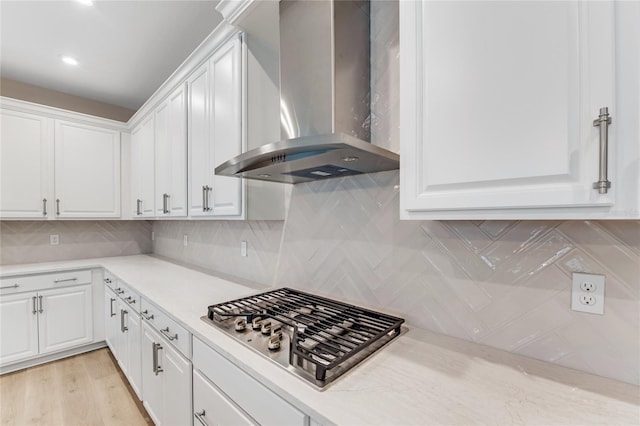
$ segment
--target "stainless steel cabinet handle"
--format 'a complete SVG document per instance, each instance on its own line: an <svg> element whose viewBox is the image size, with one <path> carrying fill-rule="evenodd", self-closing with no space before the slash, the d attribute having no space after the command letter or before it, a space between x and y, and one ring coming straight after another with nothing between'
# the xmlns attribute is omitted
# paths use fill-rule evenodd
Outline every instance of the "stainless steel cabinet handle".
<svg viewBox="0 0 640 426"><path fill-rule="evenodd" d="M166 329L161 329L160 332L171 341L179 339L178 338L178 334L173 335L173 336L169 334L169 327L164 328Z"/></svg>
<svg viewBox="0 0 640 426"><path fill-rule="evenodd" d="M154 315L153 314L149 315L147 310L141 312L142 317L147 320L151 320L154 319Z"/></svg>
<svg viewBox="0 0 640 426"><path fill-rule="evenodd" d="M132 296L130 296L124 299L127 303L131 304L135 304L136 303L135 298L134 300Z"/></svg>
<svg viewBox="0 0 640 426"><path fill-rule="evenodd" d="M152 351L153 359L153 371L157 376L160 372L164 372L163 371L162 367L158 364L158 351L162 349L162 346L158 343L152 342L152 347L153 353Z"/></svg>
<svg viewBox="0 0 640 426"><path fill-rule="evenodd" d="M137 209L136 214L138 215L142 215L142 201L141 199L137 199Z"/></svg>
<svg viewBox="0 0 640 426"><path fill-rule="evenodd" d="M43 203L43 216L46 216L47 214L47 199L45 198L44 197L42 201Z"/></svg>
<svg viewBox="0 0 640 426"><path fill-rule="evenodd" d="M120 288L117 288L113 290L117 293L115 294L123 294L125 291Z"/></svg>
<svg viewBox="0 0 640 426"><path fill-rule="evenodd" d="M60 198L56 199L56 215L60 215L60 199L58 199Z"/></svg>
<svg viewBox="0 0 640 426"><path fill-rule="evenodd" d="M104 278L103 281L108 284L112 282L109 278Z"/></svg>
<svg viewBox="0 0 640 426"><path fill-rule="evenodd" d="M112 317L116 315L113 310L113 303L117 300L113 298L110 298L110 316Z"/></svg>
<svg viewBox="0 0 640 426"><path fill-rule="evenodd" d="M0 287L0 290L14 288L18 288L19 286L18 284L14 284L12 285L4 286Z"/></svg>
<svg viewBox="0 0 640 426"><path fill-rule="evenodd" d="M202 186L202 211L205 212L207 211L206 195L207 187L208 186Z"/></svg>
<svg viewBox="0 0 640 426"><path fill-rule="evenodd" d="M79 279L77 278L70 278L68 279L54 280L54 283L60 283L65 282L76 281Z"/></svg>
<svg viewBox="0 0 640 426"><path fill-rule="evenodd" d="M169 205L169 201L170 195L166 193L164 194L163 195L163 213L166 214L170 213Z"/></svg>
<svg viewBox="0 0 640 426"><path fill-rule="evenodd" d="M32 299L33 307L32 312L35 316L37 314L36 301L36 296L33 296Z"/></svg>
<svg viewBox="0 0 640 426"><path fill-rule="evenodd" d="M599 127L600 143L599 168L599 180L593 183L593 189L597 189L600 194L606 194L611 187L611 183L608 179L608 126L612 123L612 119L608 112L608 107L604 107L599 109L599 117L592 122L594 126Z"/></svg>
<svg viewBox="0 0 640 426"><path fill-rule="evenodd" d="M43 313L43 296L38 296L39 300L39 308L38 312L41 313Z"/></svg>
<svg viewBox="0 0 640 426"><path fill-rule="evenodd" d="M206 413L204 409L203 409L199 412L194 412L194 414L195 418L199 421L202 426L208 426L208 425L204 419L203 417L204 417Z"/></svg>
<svg viewBox="0 0 640 426"><path fill-rule="evenodd" d="M128 314L128 311L122 309L120 310L121 314L121 332L123 333L127 331L128 329L129 328L124 325L125 323L125 315Z"/></svg>

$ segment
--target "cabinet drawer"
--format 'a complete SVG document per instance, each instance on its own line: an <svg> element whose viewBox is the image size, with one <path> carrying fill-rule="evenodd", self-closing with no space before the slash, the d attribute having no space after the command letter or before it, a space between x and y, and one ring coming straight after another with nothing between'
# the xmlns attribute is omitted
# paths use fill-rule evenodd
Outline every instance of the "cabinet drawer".
<svg viewBox="0 0 640 426"><path fill-rule="evenodd" d="M193 338L193 366L198 369L224 393L250 416L262 425L307 425L307 416L283 400L264 386L198 339Z"/></svg>
<svg viewBox="0 0 640 426"><path fill-rule="evenodd" d="M92 275L91 270L76 271L55 273L38 275L21 276L4 278L0 279L0 294L9 294L53 288L63 287L72 285L87 284L92 283Z"/></svg>
<svg viewBox="0 0 640 426"><path fill-rule="evenodd" d="M223 394L204 376L199 371L193 370L193 397L194 425L200 424L199 420L202 419L206 424L213 425L257 425L254 421Z"/></svg>
<svg viewBox="0 0 640 426"><path fill-rule="evenodd" d="M189 359L191 359L191 353L190 334L185 328L180 325L172 318L161 310L154 304L143 298L142 301L141 316L176 347L181 353Z"/></svg>

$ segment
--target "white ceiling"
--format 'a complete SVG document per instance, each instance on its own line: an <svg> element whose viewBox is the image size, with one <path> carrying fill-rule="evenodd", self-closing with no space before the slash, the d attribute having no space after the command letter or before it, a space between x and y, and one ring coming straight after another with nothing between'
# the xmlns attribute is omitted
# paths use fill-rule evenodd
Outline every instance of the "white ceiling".
<svg viewBox="0 0 640 426"><path fill-rule="evenodd" d="M207 0L153 1L95 0L93 6L86 6L76 1L14 1L0 0L0 72L3 77L131 109L137 110L221 21L222 17L215 9L216 1ZM64 65L59 55L69 55L78 59L79 65L75 67Z"/></svg>

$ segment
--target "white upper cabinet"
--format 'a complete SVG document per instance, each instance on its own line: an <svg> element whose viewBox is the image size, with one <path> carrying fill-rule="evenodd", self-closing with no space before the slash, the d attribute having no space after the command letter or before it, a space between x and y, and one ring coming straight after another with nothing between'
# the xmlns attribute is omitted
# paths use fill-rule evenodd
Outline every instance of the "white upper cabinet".
<svg viewBox="0 0 640 426"><path fill-rule="evenodd" d="M154 137L154 114L149 114L149 116L132 131L131 138L131 172L130 176L131 184L131 213L132 217L152 217L155 215L154 204L155 196L154 177L155 164Z"/></svg>
<svg viewBox="0 0 640 426"><path fill-rule="evenodd" d="M55 211L55 216L63 218L120 217L120 132L113 130L67 121L55 120L55 199L50 208Z"/></svg>
<svg viewBox="0 0 640 426"><path fill-rule="evenodd" d="M1 120L0 125L1 134L0 139L0 218L46 218L52 207L52 202L49 192L50 174L53 164L51 164L53 144L52 133L52 120L41 116L2 109L0 113Z"/></svg>
<svg viewBox="0 0 640 426"><path fill-rule="evenodd" d="M189 103L189 133L190 207L189 212L191 216L210 216L230 218L237 218L242 215L243 183L241 179L214 175L214 167L242 153L242 42L240 37L236 37L218 49L207 63L191 75L188 81Z"/></svg>
<svg viewBox="0 0 640 426"><path fill-rule="evenodd" d="M187 114L186 89L184 84L181 85L165 99L155 111L155 205L156 217L187 216L187 130L186 126Z"/></svg>
<svg viewBox="0 0 640 426"><path fill-rule="evenodd" d="M401 217L405 219L575 218L608 217L620 209L620 201L637 190L637 164L635 180L624 182L618 144L639 143L630 139L622 141L616 139L616 126L630 125L617 120L615 99L613 2L449 2L409 1L400 3L401 183ZM604 106L613 118L608 137L609 192L601 194L592 184L599 180L600 128L593 123Z"/></svg>

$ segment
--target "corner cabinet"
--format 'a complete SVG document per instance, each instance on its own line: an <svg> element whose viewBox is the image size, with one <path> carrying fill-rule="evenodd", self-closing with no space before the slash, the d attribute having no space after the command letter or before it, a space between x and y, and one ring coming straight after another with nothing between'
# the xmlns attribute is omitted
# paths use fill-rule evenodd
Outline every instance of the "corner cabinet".
<svg viewBox="0 0 640 426"><path fill-rule="evenodd" d="M502 219L638 217L638 148L631 148L632 159L623 158L624 147L638 144L637 137L620 138L618 130L631 124L621 119L613 90L621 90L620 79L616 82L614 2L445 2L411 1L400 3L401 175L400 179L401 219ZM599 180L601 128L593 125L604 106L612 117L608 135L608 159L610 188L605 194L592 187Z"/></svg>
<svg viewBox="0 0 640 426"><path fill-rule="evenodd" d="M191 75L187 82L189 98L188 114L189 144L189 192L190 196L189 213L192 217L207 217L238 218L242 215L243 195L243 179L214 175L214 167L242 153L242 51L243 47L241 37L237 36L216 50L209 60Z"/></svg>

